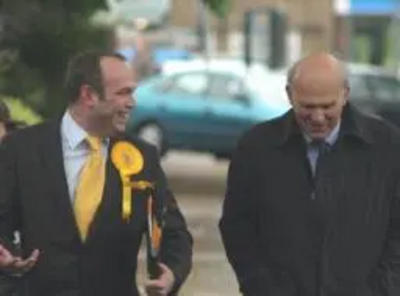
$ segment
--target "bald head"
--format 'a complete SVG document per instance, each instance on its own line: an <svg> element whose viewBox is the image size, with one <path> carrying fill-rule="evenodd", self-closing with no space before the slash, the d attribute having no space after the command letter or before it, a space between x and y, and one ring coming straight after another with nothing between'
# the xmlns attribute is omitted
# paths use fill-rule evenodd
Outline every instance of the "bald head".
<svg viewBox="0 0 400 296"><path fill-rule="evenodd" d="M288 77L287 82L288 86L291 86L300 80L301 83L303 79L304 80L331 80L332 82L336 81L341 84L347 86L347 72L344 63L331 54L323 52L321 53L314 54L307 56L300 60L291 67L288 73Z"/></svg>
<svg viewBox="0 0 400 296"><path fill-rule="evenodd" d="M332 55L324 52L307 56L296 63L290 70L288 74L287 92L297 119L303 130L313 138L322 138L328 136L338 123L341 116L343 107L347 100L348 90L346 70L344 64Z"/></svg>

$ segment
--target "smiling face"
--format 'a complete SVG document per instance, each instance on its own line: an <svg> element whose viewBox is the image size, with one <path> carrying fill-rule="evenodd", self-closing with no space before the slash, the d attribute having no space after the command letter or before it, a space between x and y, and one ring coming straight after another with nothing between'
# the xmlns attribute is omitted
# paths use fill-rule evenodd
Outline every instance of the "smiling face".
<svg viewBox="0 0 400 296"><path fill-rule="evenodd" d="M288 95L292 104L296 119L299 125L304 132L313 139L321 139L326 138L337 125L341 117L344 105L346 104L349 91L345 78L344 72L340 62L329 55L319 55L309 57L299 63L294 70L290 83L287 88Z"/></svg>
<svg viewBox="0 0 400 296"><path fill-rule="evenodd" d="M101 65L103 85L103 94L101 95L95 92L91 92L89 101L90 103L89 114L88 114L92 127L105 137L124 132L126 127L130 112L134 105L134 100L132 94L136 87L135 76L134 78L133 71L123 61L110 57L104 57L101 61Z"/></svg>

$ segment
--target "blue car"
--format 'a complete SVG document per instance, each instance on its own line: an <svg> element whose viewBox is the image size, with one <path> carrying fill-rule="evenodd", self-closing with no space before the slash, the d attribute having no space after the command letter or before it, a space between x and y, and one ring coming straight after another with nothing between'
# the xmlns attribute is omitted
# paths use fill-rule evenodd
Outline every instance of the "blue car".
<svg viewBox="0 0 400 296"><path fill-rule="evenodd" d="M288 102L277 98L280 94L284 93L285 79L284 75L277 76L272 74L258 75L251 75L246 71L225 66L213 67L201 67L197 66L192 68L188 66L183 70L155 76L142 83L136 92L135 97L137 104L131 115L127 128L128 132L134 134L156 146L163 155L169 150L189 150L201 152L209 152L220 158L229 158L237 143L240 136L248 129L255 124L282 115L290 108ZM262 91L263 87L267 87L267 91Z"/></svg>
<svg viewBox="0 0 400 296"><path fill-rule="evenodd" d="M189 60L193 58L193 54L187 50L163 47L157 47L152 52L152 56L156 64L160 67L166 62L176 60L180 61L185 60ZM134 58L136 54L136 49L132 48L124 48L116 51L121 54L125 57L127 61L131 62Z"/></svg>

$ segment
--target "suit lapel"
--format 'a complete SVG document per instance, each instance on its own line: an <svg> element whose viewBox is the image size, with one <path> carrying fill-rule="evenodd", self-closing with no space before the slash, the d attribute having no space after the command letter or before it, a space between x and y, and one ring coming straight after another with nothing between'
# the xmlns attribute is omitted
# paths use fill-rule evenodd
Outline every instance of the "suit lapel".
<svg viewBox="0 0 400 296"><path fill-rule="evenodd" d="M58 214L54 215L65 229L65 234L69 236L72 235L77 241L82 242L79 238L79 231L76 222L73 208L69 194L68 185L65 171L61 133L61 118L48 123L48 131L44 138L45 140L40 152L40 155L47 180L50 180L47 185L50 193L47 198L51 199L49 202L54 204L54 212ZM111 152L113 144L121 138L115 138L110 140L106 165L106 173L105 182L102 199L90 225L86 243L93 237L98 231L104 217L109 217L110 212L116 213L120 214L120 205L118 197L122 194L121 189L120 176L111 159Z"/></svg>
<svg viewBox="0 0 400 296"><path fill-rule="evenodd" d="M45 173L49 182L45 185L50 187L50 193L49 197L54 204L54 209L57 217L64 226L66 234L71 234L78 237L78 230L75 219L73 209L69 195L68 187L65 170L61 134L61 119L56 120L48 123L49 130L47 135L44 138L46 139L40 152Z"/></svg>
<svg viewBox="0 0 400 296"><path fill-rule="evenodd" d="M120 140L126 140L122 137L111 139L108 149L108 156L106 164L106 172L105 185L101 202L90 225L86 244L95 241L97 236L102 229L110 229L111 227L115 227L123 231L124 229L129 230L130 225L121 219L122 211L122 188L121 179L118 170L114 165L111 158L111 152L115 143ZM143 196L136 191L134 194L135 198L133 202L133 216L137 217L137 221L141 221L140 215L141 213L139 208L144 206ZM138 180L145 179L144 172L142 172L136 176Z"/></svg>

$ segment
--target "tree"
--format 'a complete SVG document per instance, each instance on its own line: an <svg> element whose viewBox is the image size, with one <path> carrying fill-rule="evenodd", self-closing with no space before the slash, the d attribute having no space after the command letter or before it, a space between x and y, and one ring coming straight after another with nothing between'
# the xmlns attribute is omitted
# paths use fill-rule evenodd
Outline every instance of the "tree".
<svg viewBox="0 0 400 296"><path fill-rule="evenodd" d="M91 48L105 48L109 46L109 30L105 29L95 28L89 23L90 17L97 9L104 9L106 5L105 0L5 0L3 4L2 15L11 20L13 36L4 37L7 42L7 49L17 53L16 57L4 73L3 77L8 78L7 85L3 87L9 95L18 96L25 100L43 115L48 116L56 112L65 105L61 91L63 82L63 78L68 59L77 52ZM41 90L40 97L31 95L37 90ZM3 50L5 45L2 43Z"/></svg>
<svg viewBox="0 0 400 296"><path fill-rule="evenodd" d="M231 5L231 1L233 0L202 0L207 7L219 18L225 18L229 12ZM240 0L243 1L245 0Z"/></svg>
<svg viewBox="0 0 400 296"><path fill-rule="evenodd" d="M111 30L105 27L95 29L89 20L95 11L106 9L108 0L0 0L2 10L0 16L0 70L2 75L0 81L0 87L3 94L19 97L41 114L46 117L61 111L65 104L61 91L62 91L63 78L68 59L77 52L94 47L105 48L110 46ZM230 0L201 0L220 18L224 18L230 9Z"/></svg>

